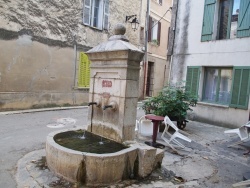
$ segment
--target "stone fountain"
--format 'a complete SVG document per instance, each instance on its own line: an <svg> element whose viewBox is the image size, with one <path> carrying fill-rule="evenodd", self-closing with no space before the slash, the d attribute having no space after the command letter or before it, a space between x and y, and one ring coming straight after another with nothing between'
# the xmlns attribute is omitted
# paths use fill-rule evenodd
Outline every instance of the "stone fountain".
<svg viewBox="0 0 250 188"><path fill-rule="evenodd" d="M49 134L47 138L46 147L46 155L48 167L54 172L72 182L80 182L86 185L95 186L110 185L129 178L143 178L147 176L157 167L161 164L164 153L162 150L151 147L144 144L139 144L134 141L135 133L135 123L137 110L140 62L143 57L143 52L130 43L125 34L126 28L121 24L117 24L114 30L115 35L110 37L108 41L100 44L87 52L88 57L91 61L91 74L89 100L88 126L87 131L93 134L98 135L116 142L120 144L128 143L124 149L111 153L93 153L85 151L79 151L64 147L55 142L55 138L62 134L72 130L57 131Z"/></svg>

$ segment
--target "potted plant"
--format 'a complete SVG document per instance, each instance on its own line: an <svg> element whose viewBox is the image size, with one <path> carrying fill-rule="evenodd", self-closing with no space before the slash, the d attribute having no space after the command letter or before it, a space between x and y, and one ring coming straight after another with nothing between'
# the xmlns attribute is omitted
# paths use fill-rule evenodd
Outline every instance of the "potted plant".
<svg viewBox="0 0 250 188"><path fill-rule="evenodd" d="M169 116L169 118L173 121L177 121L177 124L178 128L183 129L185 128L187 120L186 121L187 112L188 110L192 111L191 106L195 106L197 101L197 98L187 91L186 90L184 86L179 85L169 86L171 85L164 87L162 91L157 95L159 96L152 97L147 100L143 102L142 108L145 112L147 114L149 113L161 116Z"/></svg>

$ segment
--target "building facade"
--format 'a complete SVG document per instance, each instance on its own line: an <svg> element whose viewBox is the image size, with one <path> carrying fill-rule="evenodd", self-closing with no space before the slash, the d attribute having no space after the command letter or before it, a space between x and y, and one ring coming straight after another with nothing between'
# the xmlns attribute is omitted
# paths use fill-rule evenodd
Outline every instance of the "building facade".
<svg viewBox="0 0 250 188"><path fill-rule="evenodd" d="M249 100L250 80L250 0L205 0L197 1L193 0L187 1L174 0L171 28L171 40L168 53L171 65L170 77L171 83L176 83L182 81L186 81L186 89L198 97L198 103L189 117L195 120L230 127L238 127L249 121L250 115L250 104Z"/></svg>
<svg viewBox="0 0 250 188"><path fill-rule="evenodd" d="M129 23L125 23L125 18L129 15L142 15L142 0L79 0L57 0L53 1L45 0L38 1L32 0L25 0L16 1L2 0L0 7L0 106L0 110L22 109L55 106L80 105L88 102L89 92L89 68L91 64L86 56L85 52L100 43L107 40L112 34L114 26L118 23L124 23L127 29L126 35L134 45L140 46L139 31L133 31Z"/></svg>
<svg viewBox="0 0 250 188"><path fill-rule="evenodd" d="M142 23L146 23L143 25L141 25L140 31L140 35L141 49L144 50L146 49L147 51L144 58L144 62L142 62L141 67L140 93L139 96L142 99L146 97L156 96L168 82L169 68L169 64L167 61L167 55L168 35L171 19L171 12L172 0L148 0L149 12L149 16L148 21L146 24L147 6L147 1L144 1L142 6L143 12L141 18ZM146 31L148 35L145 41ZM144 46L147 45L147 47Z"/></svg>

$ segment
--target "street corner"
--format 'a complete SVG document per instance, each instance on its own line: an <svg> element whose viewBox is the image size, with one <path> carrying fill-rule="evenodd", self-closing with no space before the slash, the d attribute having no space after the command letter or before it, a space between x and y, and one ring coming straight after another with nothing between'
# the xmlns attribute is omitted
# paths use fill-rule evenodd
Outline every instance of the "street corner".
<svg viewBox="0 0 250 188"><path fill-rule="evenodd" d="M16 179L17 186L18 188L43 187L52 187L56 185L60 185L60 187L65 187L70 186L73 184L58 177L52 172L49 170L46 164L45 150L43 149L41 150L36 150L29 153L19 160L17 164L17 169L15 177Z"/></svg>

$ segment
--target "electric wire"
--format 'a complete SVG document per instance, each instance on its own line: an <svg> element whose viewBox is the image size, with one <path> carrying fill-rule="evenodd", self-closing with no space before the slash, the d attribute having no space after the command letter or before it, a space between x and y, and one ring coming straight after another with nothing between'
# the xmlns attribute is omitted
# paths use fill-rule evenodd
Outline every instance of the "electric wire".
<svg viewBox="0 0 250 188"><path fill-rule="evenodd" d="M152 30L154 26L156 26L164 17L167 13L168 12L172 10L172 7L169 7L169 8L159 20L150 28L145 32L149 32L147 31Z"/></svg>

